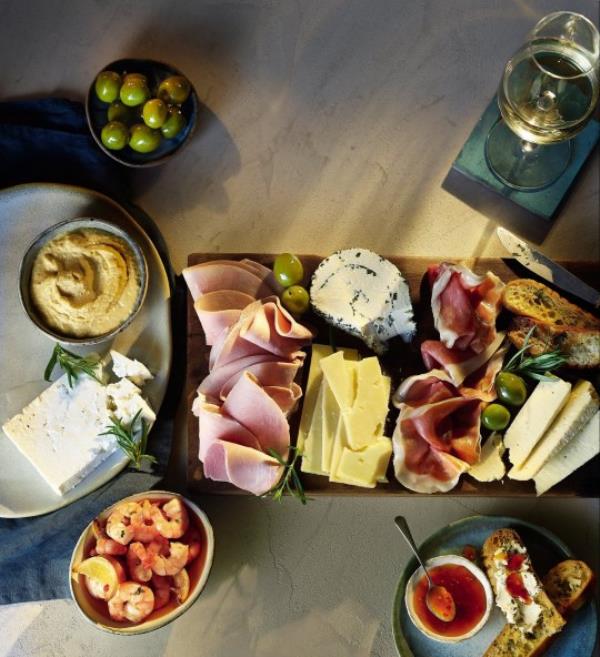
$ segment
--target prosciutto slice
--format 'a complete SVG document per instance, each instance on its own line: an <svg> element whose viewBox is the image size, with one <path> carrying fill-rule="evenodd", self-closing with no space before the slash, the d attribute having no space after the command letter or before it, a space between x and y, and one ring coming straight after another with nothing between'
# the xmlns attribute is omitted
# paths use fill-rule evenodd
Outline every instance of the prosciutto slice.
<svg viewBox="0 0 600 657"><path fill-rule="evenodd" d="M496 337L495 322L500 309L502 292L504 285L496 275L491 272L479 277L466 267L448 263L442 263L430 267L428 271L429 280L432 288L431 303L435 326L440 334L440 339L447 348L470 349L477 354L482 352Z"/></svg>
<svg viewBox="0 0 600 657"><path fill-rule="evenodd" d="M207 451L203 463L205 476L216 481L230 482L239 488L246 490L256 495L263 495L272 489L282 476L283 468L276 460L259 450L243 445L216 439Z"/></svg>
<svg viewBox="0 0 600 657"><path fill-rule="evenodd" d="M204 294L222 290L236 290L257 299L270 296L275 292L267 280L269 272L260 274L258 269L243 262L228 260L215 260L185 268L182 273L194 301Z"/></svg>
<svg viewBox="0 0 600 657"><path fill-rule="evenodd" d="M478 461L480 453L480 400L454 397L432 403L424 403L415 407L403 404L393 436L395 473L399 481L409 489L423 493L446 492L455 486L461 474L468 469L469 465Z"/></svg>

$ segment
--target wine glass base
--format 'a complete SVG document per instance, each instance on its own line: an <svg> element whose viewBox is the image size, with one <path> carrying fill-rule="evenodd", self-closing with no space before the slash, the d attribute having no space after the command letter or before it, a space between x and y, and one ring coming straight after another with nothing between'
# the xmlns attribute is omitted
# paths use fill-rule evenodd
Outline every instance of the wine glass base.
<svg viewBox="0 0 600 657"><path fill-rule="evenodd" d="M509 187L523 191L536 191L552 185L566 170L571 160L572 146L570 141L547 145L538 145L527 142L510 130L506 123L501 118L491 129L486 140L485 151L486 161L490 169L499 180Z"/></svg>

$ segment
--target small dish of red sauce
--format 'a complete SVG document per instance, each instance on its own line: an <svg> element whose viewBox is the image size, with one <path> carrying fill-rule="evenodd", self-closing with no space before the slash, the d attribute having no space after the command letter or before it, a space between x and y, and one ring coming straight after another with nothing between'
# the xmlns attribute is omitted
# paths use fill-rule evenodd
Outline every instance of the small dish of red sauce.
<svg viewBox="0 0 600 657"><path fill-rule="evenodd" d="M457 556L449 555L432 559L427 562L428 570L434 584L445 587L453 598L456 609L455 618L449 622L442 621L429 611L426 602L428 587L428 580L421 568L414 572L407 585L405 599L410 618L418 629L431 638L446 642L457 642L472 636L481 629L487 620L492 606L493 598L490 585L484 573L477 566L467 559Z"/></svg>

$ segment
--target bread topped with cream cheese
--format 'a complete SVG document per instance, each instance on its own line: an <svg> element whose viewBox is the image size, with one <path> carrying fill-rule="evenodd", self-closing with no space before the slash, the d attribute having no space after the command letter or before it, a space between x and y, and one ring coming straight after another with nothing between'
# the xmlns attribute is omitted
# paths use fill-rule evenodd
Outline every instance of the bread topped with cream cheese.
<svg viewBox="0 0 600 657"><path fill-rule="evenodd" d="M485 542L482 551L483 561L496 598L496 602L507 618L508 624L487 650L484 657L536 657L542 654L556 634L560 632L566 623L547 594L535 572L524 544L516 531L507 528L495 531Z"/></svg>

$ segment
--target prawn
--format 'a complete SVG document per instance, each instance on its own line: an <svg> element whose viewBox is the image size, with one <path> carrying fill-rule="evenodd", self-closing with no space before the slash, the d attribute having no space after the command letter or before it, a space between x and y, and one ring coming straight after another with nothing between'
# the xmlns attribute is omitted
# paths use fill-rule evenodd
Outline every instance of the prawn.
<svg viewBox="0 0 600 657"><path fill-rule="evenodd" d="M120 584L114 596L108 600L108 608L111 618L118 621L128 620L135 623L142 621L145 618L154 610L155 599L154 594L151 588L136 582L128 581Z"/></svg>
<svg viewBox="0 0 600 657"><path fill-rule="evenodd" d="M144 500L140 506L140 510L131 517L131 525L133 528L133 540L148 543L154 540L160 535L158 530L152 517L152 510L156 507L148 500Z"/></svg>
<svg viewBox="0 0 600 657"><path fill-rule="evenodd" d="M175 497L162 506L162 511L158 506L154 506L150 511L151 517L159 533L164 537L168 539L176 539L182 537L189 527L189 518L187 510L182 501Z"/></svg>
<svg viewBox="0 0 600 657"><path fill-rule="evenodd" d="M131 523L131 520L141 514L141 506L136 502L126 502L118 506L109 516L106 523L106 532L110 538L123 545L129 544L134 538L134 528Z"/></svg>
<svg viewBox="0 0 600 657"><path fill-rule="evenodd" d="M169 551L168 555L162 554L162 550L154 555L151 565L152 571L158 575L163 576L171 576L176 574L187 564L189 553L189 549L187 545L177 542L171 542L169 546Z"/></svg>
<svg viewBox="0 0 600 657"><path fill-rule="evenodd" d="M152 576L152 572L150 565L154 556L142 543L137 541L129 544L126 560L129 572L133 580L141 583L149 581Z"/></svg>
<svg viewBox="0 0 600 657"><path fill-rule="evenodd" d="M173 590L179 603L182 604L187 598L189 594L190 584L189 576L186 569L182 568L179 572L173 576Z"/></svg>
<svg viewBox="0 0 600 657"><path fill-rule="evenodd" d="M117 542L110 538L105 534L97 520L93 520L92 531L96 539L96 544L94 550L96 554L103 555L119 556L127 553L127 547Z"/></svg>
<svg viewBox="0 0 600 657"><path fill-rule="evenodd" d="M152 584L154 587L155 603L154 608L159 609L165 606L169 602L171 593L170 578L152 574Z"/></svg>

